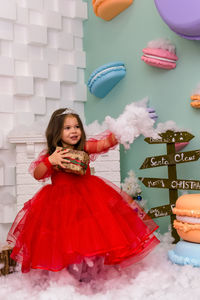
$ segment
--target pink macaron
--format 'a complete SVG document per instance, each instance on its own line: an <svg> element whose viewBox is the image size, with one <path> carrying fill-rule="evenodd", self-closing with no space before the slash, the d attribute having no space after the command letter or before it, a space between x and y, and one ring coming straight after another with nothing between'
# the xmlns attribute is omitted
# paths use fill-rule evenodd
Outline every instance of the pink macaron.
<svg viewBox="0 0 200 300"><path fill-rule="evenodd" d="M175 143L175 151L178 152L182 150L184 148L190 143L188 142L182 142L178 143Z"/></svg>
<svg viewBox="0 0 200 300"><path fill-rule="evenodd" d="M149 42L147 48L143 48L143 54L141 58L146 64L159 68L168 69L174 69L176 66L176 62L178 58L175 53L175 47L167 41L163 40L156 40L158 41L153 41Z"/></svg>

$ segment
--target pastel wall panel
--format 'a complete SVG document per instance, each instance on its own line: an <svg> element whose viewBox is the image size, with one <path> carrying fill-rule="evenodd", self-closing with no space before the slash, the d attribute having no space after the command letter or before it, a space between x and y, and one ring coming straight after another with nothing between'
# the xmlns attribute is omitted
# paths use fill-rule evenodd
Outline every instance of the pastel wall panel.
<svg viewBox="0 0 200 300"><path fill-rule="evenodd" d="M30 71L29 64L25 61L21 61L15 60L15 75L18 76L30 76Z"/></svg>
<svg viewBox="0 0 200 300"><path fill-rule="evenodd" d="M45 21L45 25L50 28L55 29L61 30L62 26L62 21L61 14L57 12L51 11L46 11L45 14L45 18L44 16Z"/></svg>
<svg viewBox="0 0 200 300"><path fill-rule="evenodd" d="M4 185L6 186L15 185L16 183L16 170L15 166L11 166L8 164L7 163L4 169Z"/></svg>
<svg viewBox="0 0 200 300"><path fill-rule="evenodd" d="M16 204L6 205L1 205L0 203L0 225L1 223L6 224L11 223L13 222L16 215Z"/></svg>
<svg viewBox="0 0 200 300"><path fill-rule="evenodd" d="M38 45L46 45L47 43L47 28L43 26L35 25L29 25L28 28L28 42L29 44Z"/></svg>
<svg viewBox="0 0 200 300"><path fill-rule="evenodd" d="M16 4L14 0L9 0L3 1L5 0L0 0L0 18L9 20L14 21L16 20Z"/></svg>
<svg viewBox="0 0 200 300"><path fill-rule="evenodd" d="M48 80L45 84L45 95L47 98L51 98L58 99L60 98L60 82L56 81L52 81Z"/></svg>
<svg viewBox="0 0 200 300"><path fill-rule="evenodd" d="M77 51L73 51L72 55L74 63L80 68L85 68L86 66L86 53L84 51L80 51L76 50Z"/></svg>
<svg viewBox="0 0 200 300"><path fill-rule="evenodd" d="M4 145L4 136L2 130L0 130L0 149L2 149Z"/></svg>
<svg viewBox="0 0 200 300"><path fill-rule="evenodd" d="M74 1L74 18L82 19L83 20L87 19L88 15L87 10L87 3L80 1Z"/></svg>
<svg viewBox="0 0 200 300"><path fill-rule="evenodd" d="M28 55L28 49L27 45L26 45L19 43L13 43L12 46L12 54L14 59L18 60L22 60L27 61Z"/></svg>
<svg viewBox="0 0 200 300"><path fill-rule="evenodd" d="M43 54L45 58L45 59L49 65L50 64L57 65L58 61L58 52L56 48L52 48L48 47L50 48L44 48L43 50Z"/></svg>
<svg viewBox="0 0 200 300"><path fill-rule="evenodd" d="M13 58L12 55L13 57L12 50L12 46L13 42L11 41L5 40L1 40L0 47L0 52L2 57L6 57Z"/></svg>
<svg viewBox="0 0 200 300"><path fill-rule="evenodd" d="M25 126L29 126L33 123L35 119L34 114L33 112L16 112L15 115L15 122L16 126L24 125Z"/></svg>
<svg viewBox="0 0 200 300"><path fill-rule="evenodd" d="M36 10L42 11L43 9L43 0L26 0L26 4L27 8L32 9L38 11Z"/></svg>
<svg viewBox="0 0 200 300"><path fill-rule="evenodd" d="M14 74L14 60L12 58L3 56L0 56L0 75L7 76L13 76Z"/></svg>
<svg viewBox="0 0 200 300"><path fill-rule="evenodd" d="M17 95L33 95L34 92L33 87L33 77L23 76L18 76L14 78L14 94Z"/></svg>
<svg viewBox="0 0 200 300"><path fill-rule="evenodd" d="M25 26L27 25L15 24L14 25L14 40L18 42L18 43L27 44L28 39L29 35L29 32L27 27Z"/></svg>
<svg viewBox="0 0 200 300"><path fill-rule="evenodd" d="M68 50L72 50L74 46L74 38L72 34L64 33L63 32L58 34L58 48Z"/></svg>
<svg viewBox="0 0 200 300"><path fill-rule="evenodd" d="M71 14L72 16L73 5L73 1L71 0L66 1L64 0L59 0L58 2L58 6L59 12L60 12L62 16L69 17L70 17Z"/></svg>
<svg viewBox="0 0 200 300"><path fill-rule="evenodd" d="M73 94L75 102L76 101L87 101L87 89L85 85L83 84L76 84L73 90Z"/></svg>
<svg viewBox="0 0 200 300"><path fill-rule="evenodd" d="M0 19L0 39L11 40L13 40L14 36L13 23Z"/></svg>
<svg viewBox="0 0 200 300"><path fill-rule="evenodd" d="M81 37L83 37L83 33L82 22L81 20L74 19L76 20L72 20L72 23L71 30L74 36Z"/></svg>
<svg viewBox="0 0 200 300"><path fill-rule="evenodd" d="M44 26L46 22L45 21L43 13L33 10L29 10L29 24L35 25Z"/></svg>
<svg viewBox="0 0 200 300"><path fill-rule="evenodd" d="M31 75L35 78L39 78L46 79L48 78L48 65L46 61L42 60L32 60L30 63L30 71Z"/></svg>
<svg viewBox="0 0 200 300"><path fill-rule="evenodd" d="M44 10L47 11L49 10L54 11L58 11L58 2L60 1L56 0L43 0Z"/></svg>
<svg viewBox="0 0 200 300"><path fill-rule="evenodd" d="M77 82L77 67L74 65L64 65L60 67L60 80L64 82L75 83Z"/></svg>
<svg viewBox="0 0 200 300"><path fill-rule="evenodd" d="M4 184L4 164L1 160L0 162L0 186L3 186Z"/></svg>
<svg viewBox="0 0 200 300"><path fill-rule="evenodd" d="M32 112L37 115L45 115L46 113L46 101L45 97L36 96L32 96L34 97L31 97L30 102L30 108L31 112Z"/></svg>
<svg viewBox="0 0 200 300"><path fill-rule="evenodd" d="M5 132L7 135L9 131L11 131L14 125L14 114L12 113L8 113L4 111L5 112L0 112L0 128L4 134Z"/></svg>
<svg viewBox="0 0 200 300"><path fill-rule="evenodd" d="M18 23L24 25L28 25L29 21L29 13L28 8L19 6L17 6L17 12L16 23Z"/></svg>
<svg viewBox="0 0 200 300"><path fill-rule="evenodd" d="M4 112L13 113L14 111L14 100L13 96L9 95L6 95L0 94L0 112Z"/></svg>

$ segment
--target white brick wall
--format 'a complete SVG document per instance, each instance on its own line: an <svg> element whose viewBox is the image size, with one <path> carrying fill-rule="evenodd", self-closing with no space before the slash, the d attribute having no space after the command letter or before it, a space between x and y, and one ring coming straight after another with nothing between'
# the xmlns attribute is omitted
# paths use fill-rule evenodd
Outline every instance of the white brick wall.
<svg viewBox="0 0 200 300"><path fill-rule="evenodd" d="M112 182L118 186L119 188L120 186L120 158L119 147L117 147L117 148L99 156L96 160L95 162L91 162L90 166L93 167L94 167L96 177L97 176L102 177Z"/></svg>
<svg viewBox="0 0 200 300"><path fill-rule="evenodd" d="M87 19L87 3L79 0L0 0L0 119L0 233L0 242L4 240L14 218L15 202L8 209L5 198L13 197L17 198L18 202L22 203L31 197L37 183L26 176L30 160L18 151L23 144L29 156L32 151L33 145L29 143L27 148L24 140L17 145L17 152L14 144L8 143L8 135L13 129L29 126L35 121L43 120L57 108L69 106L77 110L84 119L84 101L86 101L86 89L84 78L84 70L86 63L85 53L83 49L83 21ZM38 141L34 151L38 152ZM15 133L21 134L19 129ZM16 176L15 170L17 160Z"/></svg>

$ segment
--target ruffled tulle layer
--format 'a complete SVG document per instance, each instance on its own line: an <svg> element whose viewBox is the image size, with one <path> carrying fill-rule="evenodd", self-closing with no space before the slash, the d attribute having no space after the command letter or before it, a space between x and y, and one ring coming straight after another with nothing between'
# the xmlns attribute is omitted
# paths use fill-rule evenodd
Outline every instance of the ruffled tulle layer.
<svg viewBox="0 0 200 300"><path fill-rule="evenodd" d="M8 235L8 242L14 247L11 257L15 260L22 264L22 272L27 272L32 268L39 268L54 271L58 271L66 267L71 264L79 263L86 257L93 257L96 255L104 257L104 263L108 265L132 263L138 261L142 258L159 243L153 233L158 227L144 212L136 203L131 208L127 203L129 196L118 188L107 183L98 177L89 175L81 176L66 173L58 172L52 179L52 184L44 187L30 200L26 202L23 208L17 215Z"/></svg>

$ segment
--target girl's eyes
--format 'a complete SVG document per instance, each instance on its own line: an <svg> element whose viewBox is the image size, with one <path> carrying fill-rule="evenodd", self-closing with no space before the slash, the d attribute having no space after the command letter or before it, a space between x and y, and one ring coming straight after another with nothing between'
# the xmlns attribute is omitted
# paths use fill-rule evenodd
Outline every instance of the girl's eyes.
<svg viewBox="0 0 200 300"><path fill-rule="evenodd" d="M70 126L67 126L63 128L69 130L71 127ZM77 128L77 129L81 127L78 125L76 125L75 128Z"/></svg>

